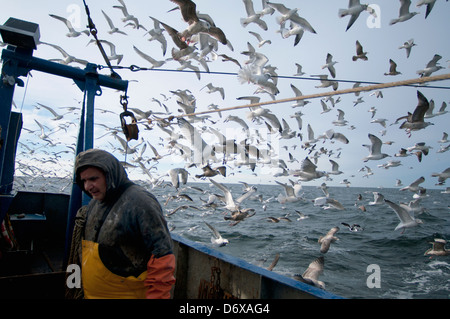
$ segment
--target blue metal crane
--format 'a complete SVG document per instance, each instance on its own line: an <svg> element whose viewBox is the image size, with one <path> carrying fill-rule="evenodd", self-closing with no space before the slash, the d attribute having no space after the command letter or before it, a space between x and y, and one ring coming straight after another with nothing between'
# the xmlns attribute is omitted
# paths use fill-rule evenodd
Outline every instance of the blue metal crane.
<svg viewBox="0 0 450 319"><path fill-rule="evenodd" d="M115 73L110 76L98 74L98 65L89 63L82 69L69 66L34 57L33 53L39 40L39 25L14 18L10 18L0 29L3 41L9 45L3 50L1 58L3 62L0 83L0 222L2 222L14 197L12 194L17 144L22 126L22 113L11 112L15 85L23 86L24 82L19 78L27 76L30 71L34 70L66 78L72 79L85 96L83 107L80 117L80 121L76 152L75 156L81 152L93 148L94 118L94 103L95 97L101 95L101 88L105 87L126 92L128 87L128 81L123 80ZM87 204L90 200L75 184L72 189L67 222L66 239L66 254L71 241L75 215L80 207Z"/></svg>

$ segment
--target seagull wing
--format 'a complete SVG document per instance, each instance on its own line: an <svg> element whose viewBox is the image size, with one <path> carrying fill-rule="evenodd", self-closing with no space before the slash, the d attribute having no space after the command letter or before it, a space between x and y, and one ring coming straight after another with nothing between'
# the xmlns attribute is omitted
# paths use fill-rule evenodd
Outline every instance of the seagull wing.
<svg viewBox="0 0 450 319"><path fill-rule="evenodd" d="M324 257L322 256L310 263L308 267L302 275L303 279L310 279L316 281L318 280L319 276L319 275L323 273L324 265Z"/></svg>
<svg viewBox="0 0 450 319"><path fill-rule="evenodd" d="M406 209L395 203L389 200L385 199L385 201L394 211L402 224L405 224L413 221L413 219Z"/></svg>
<svg viewBox="0 0 450 319"><path fill-rule="evenodd" d="M317 166L313 163L311 161L307 156L302 162L301 166L301 170L306 172L310 172L312 173L316 171Z"/></svg>
<svg viewBox="0 0 450 319"><path fill-rule="evenodd" d="M256 190L253 187L252 189L248 191L236 199L235 202L239 204L241 203L252 195Z"/></svg>
<svg viewBox="0 0 450 319"><path fill-rule="evenodd" d="M50 16L65 23L67 27L70 31L75 31L71 23L68 19L52 14L49 14L49 16Z"/></svg>
<svg viewBox="0 0 450 319"><path fill-rule="evenodd" d="M418 187L417 186L425 181L425 178L423 177L421 177L419 178L412 183L411 182L410 186L414 187Z"/></svg>
<svg viewBox="0 0 450 319"><path fill-rule="evenodd" d="M295 196L294 189L289 185L282 183L278 181L274 181L278 184L284 187L285 191L287 196L291 197Z"/></svg>
<svg viewBox="0 0 450 319"><path fill-rule="evenodd" d="M412 122L423 122L424 120L424 116L428 109L429 109L430 105L426 97L419 91L417 91L418 104L415 109L412 115Z"/></svg>
<svg viewBox="0 0 450 319"><path fill-rule="evenodd" d="M232 195L229 189L222 184L219 183L214 181L213 179L209 179L211 183L221 190L224 194L225 198L225 203L226 201L227 205L234 205L234 201L232 197Z"/></svg>
<svg viewBox="0 0 450 319"><path fill-rule="evenodd" d="M374 135L369 133L369 135L368 135L371 142L370 153L373 154L377 154L381 153L381 150L382 142L378 137Z"/></svg>
<svg viewBox="0 0 450 319"><path fill-rule="evenodd" d="M205 224L210 228L212 232L214 237L217 239L221 239L222 237L220 233L219 234L218 230L208 223L204 221Z"/></svg>

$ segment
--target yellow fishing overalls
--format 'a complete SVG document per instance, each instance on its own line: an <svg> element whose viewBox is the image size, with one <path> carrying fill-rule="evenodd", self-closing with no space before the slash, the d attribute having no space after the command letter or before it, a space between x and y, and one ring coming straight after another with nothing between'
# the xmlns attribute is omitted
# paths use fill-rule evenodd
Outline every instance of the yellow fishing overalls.
<svg viewBox="0 0 450 319"><path fill-rule="evenodd" d="M135 276L123 277L115 274L106 268L102 261L101 261L98 249L98 244L90 241L84 240L82 242L82 279L84 291L84 295L86 299L128 299L145 298L146 290L144 283L147 274L147 270L136 278Z"/></svg>

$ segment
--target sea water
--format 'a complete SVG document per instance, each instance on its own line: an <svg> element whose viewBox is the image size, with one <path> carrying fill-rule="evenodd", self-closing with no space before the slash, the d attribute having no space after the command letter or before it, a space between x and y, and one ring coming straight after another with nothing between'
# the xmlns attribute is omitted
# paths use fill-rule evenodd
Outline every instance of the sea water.
<svg viewBox="0 0 450 319"><path fill-rule="evenodd" d="M329 196L337 200L344 206L345 210L325 209L314 205L313 200L324 194L318 187L303 186L300 201L281 203L277 200L279 194L285 195L284 188L278 185L258 185L254 196L242 202L242 208L252 208L256 211L253 216L235 225L223 217L230 215L219 207L214 209L203 205L210 194L224 194L210 183L188 183L177 190L169 184L154 188L144 182L140 182L157 197L161 204L171 231L188 239L211 246L211 232L204 222L211 224L226 238L230 241L228 245L215 248L222 252L243 259L252 264L267 268L278 253L280 257L273 271L288 277L302 273L314 259L322 255L325 260L324 271L319 279L324 282L328 291L346 298L417 298L446 299L450 297L450 256L432 257L423 255L436 237L450 240L450 194L442 193L442 189L429 189L419 203L426 210L416 216L424 223L405 230L394 230L399 221L394 211L386 204L373 206L368 203L374 200L373 192L379 192L389 201L409 203L413 198L413 193L390 188L328 187ZM16 183L15 189L21 189L55 192L70 192L72 182L64 180L43 184L35 180L30 183ZM337 225L340 229L336 235L339 240L331 244L329 251L324 254L320 253L318 239ZM243 184L226 184L236 199L243 193ZM362 231L353 232L341 223L361 225ZM267 221L269 217L287 217L290 221L282 219L277 223ZM189 205L197 208L180 209L175 213L169 214L180 205ZM184 194L193 200L182 197L167 200L171 195ZM299 220L296 211L301 212L309 218ZM257 196L269 202L262 203ZM366 210L361 210L360 206L364 206ZM363 198L358 200L358 194Z"/></svg>

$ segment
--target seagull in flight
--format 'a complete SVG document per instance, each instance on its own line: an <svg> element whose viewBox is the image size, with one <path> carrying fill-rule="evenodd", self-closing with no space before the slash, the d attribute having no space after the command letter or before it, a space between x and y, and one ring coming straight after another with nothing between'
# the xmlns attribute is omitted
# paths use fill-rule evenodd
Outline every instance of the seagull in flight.
<svg viewBox="0 0 450 319"><path fill-rule="evenodd" d="M423 221L414 217L410 215L407 209L389 200L385 199L385 202L393 209L400 221L400 222L396 227L394 230L402 229L402 235L407 228L415 227L423 223Z"/></svg>
<svg viewBox="0 0 450 319"><path fill-rule="evenodd" d="M397 71L397 65L391 58L389 61L390 65L389 72L383 74L387 76L389 75L393 76L401 74L401 72Z"/></svg>
<svg viewBox="0 0 450 319"><path fill-rule="evenodd" d="M117 0L120 2L121 6L113 6L113 8L116 8L121 10L123 14L124 17L122 19L123 22L131 21L134 25L134 28L140 29L138 28L142 27L139 22L138 18L133 15L129 14L125 3L124 0Z"/></svg>
<svg viewBox="0 0 450 319"><path fill-rule="evenodd" d="M322 68L323 69L327 68L329 71L332 77L335 78L336 76L336 72L334 66L337 62L338 63L337 61L333 61L333 56L329 53L328 52L326 60L326 64L322 65L321 69Z"/></svg>
<svg viewBox="0 0 450 319"><path fill-rule="evenodd" d="M152 64L152 65L151 69L160 67L165 64L166 61L162 60L163 61L159 61L151 57L140 50L135 46L133 46L133 48L138 54L138 55Z"/></svg>
<svg viewBox="0 0 450 319"><path fill-rule="evenodd" d="M444 69L444 67L437 65L438 61L443 57L441 55L435 54L433 58L429 61L424 69L420 70L419 69L416 73L420 75L420 77L425 77L429 76L433 73L441 69Z"/></svg>
<svg viewBox="0 0 450 319"><path fill-rule="evenodd" d="M298 8L291 9L286 7L282 4L281 3L277 3L267 2L267 4L277 10L277 11L282 15L277 17L277 22L281 25L287 21L288 20L300 25L301 26L306 30L312 33L316 34L316 31L314 29L307 20L299 16L297 12Z"/></svg>
<svg viewBox="0 0 450 319"><path fill-rule="evenodd" d="M111 18L102 10L101 10L110 28L110 30L106 31L110 34L118 33L119 34L126 35L128 34L123 31L119 30L114 24Z"/></svg>
<svg viewBox="0 0 450 319"><path fill-rule="evenodd" d="M424 188L420 186L419 185L425 181L425 178L422 176L409 185L400 189L400 191L408 190L415 193Z"/></svg>
<svg viewBox="0 0 450 319"><path fill-rule="evenodd" d="M360 225L356 224L353 224L351 225L347 223L343 222L341 224L347 227L348 227L348 228L351 232L355 232L362 231L363 229Z"/></svg>
<svg viewBox="0 0 450 319"><path fill-rule="evenodd" d="M280 31L283 39L285 39L293 35L295 36L294 41L294 46L297 46L298 42L299 43L303 36L304 32L305 29L301 26L291 21L289 30L286 28L282 28Z"/></svg>
<svg viewBox="0 0 450 319"><path fill-rule="evenodd" d="M255 192L256 192L256 187L253 187L252 190L245 193L236 199L233 199L231 192L227 187L222 184L217 182L212 179L209 179L209 181L223 192L225 197L225 204L224 209L226 209L232 212L232 213L241 211L240 206L242 202L248 198Z"/></svg>
<svg viewBox="0 0 450 319"><path fill-rule="evenodd" d="M211 238L211 242L215 245L219 246L220 247L227 245L229 242L229 240L225 238L223 238L217 229L205 221L203 222L209 227L212 232L213 236Z"/></svg>
<svg viewBox="0 0 450 319"><path fill-rule="evenodd" d="M423 129L430 125L433 125L433 123L424 121L424 117L430 105L426 97L419 91L417 92L418 103L413 113L408 112L408 115L398 118L397 121L401 119L407 119L398 127L401 129L406 129L410 136L411 131L415 131Z"/></svg>
<svg viewBox="0 0 450 319"><path fill-rule="evenodd" d="M377 192L373 192L374 198L375 199L367 204L371 206L375 205L379 205L384 204L384 197L381 193Z"/></svg>
<svg viewBox="0 0 450 319"><path fill-rule="evenodd" d="M423 6L421 5L426 5L426 9L425 20L431 12L435 4L436 0L419 0L417 4L415 5L418 7Z"/></svg>
<svg viewBox="0 0 450 319"><path fill-rule="evenodd" d="M367 147L369 147L369 155L363 158L363 161L366 162L369 160L379 160L389 156L388 154L382 153L381 152L382 142L378 137L374 135L369 133L368 136L371 142L371 145ZM363 145L366 146L368 145Z"/></svg>
<svg viewBox="0 0 450 319"><path fill-rule="evenodd" d="M317 242L321 244L320 252L322 253L326 253L329 250L331 243L336 241L340 239L334 235L339 231L339 227L336 226L336 227L331 228L325 236L320 236Z"/></svg>
<svg viewBox="0 0 450 319"><path fill-rule="evenodd" d="M41 42L54 48L60 52L63 55L64 59L49 59L49 61L52 61L59 62L59 63L67 65L71 63L78 63L84 65L82 66L86 66L88 63L88 61L87 60L79 59L71 55L70 55L63 49L59 46L53 44L47 43Z"/></svg>
<svg viewBox="0 0 450 319"><path fill-rule="evenodd" d="M416 46L418 45L414 43L414 39L409 39L411 40L405 41L403 45L398 48L401 49L405 49L406 51L406 57L409 58L411 51L412 47Z"/></svg>
<svg viewBox="0 0 450 319"><path fill-rule="evenodd" d="M280 181L274 181L279 185L284 187L285 192L285 196L279 195L278 197L278 201L283 204L286 202L297 202L301 200L301 197L299 196L299 192L302 188L294 188L294 186L288 185L289 184L278 182Z"/></svg>
<svg viewBox="0 0 450 319"><path fill-rule="evenodd" d="M317 166L307 157L302 161L300 170L295 170L290 173L294 176L298 176L300 181L311 181L311 180L320 178L326 175L326 172L321 171L317 171Z"/></svg>
<svg viewBox="0 0 450 319"><path fill-rule="evenodd" d="M84 30L80 32L76 31L73 26L71 22L67 19L63 17L57 15L51 14L49 14L49 16L56 19L61 21L65 24L69 31L70 32L65 35L68 37L77 37L84 33L84 34L88 35L91 33L87 30Z"/></svg>
<svg viewBox="0 0 450 319"><path fill-rule="evenodd" d="M160 42L162 50L163 56L166 54L167 46L167 41L163 33L165 29L161 28L161 24L159 20L151 16L149 16L153 21L153 23L154 27L147 32L150 36L149 40L147 41L151 41L155 40L159 42Z"/></svg>
<svg viewBox="0 0 450 319"><path fill-rule="evenodd" d="M247 15L247 17L246 18L242 18L241 17L240 22L243 27L245 27L251 23L254 23L264 30L267 31L268 29L267 25L265 21L261 19L262 13L256 13L254 9L253 2L252 0L243 0L245 7Z"/></svg>
<svg viewBox="0 0 450 319"><path fill-rule="evenodd" d="M211 177L215 176L219 174L225 177L226 177L226 166L220 166L213 169L208 163L206 166L202 167L202 169L203 173L199 175L195 175L196 178L200 178L203 179L207 177Z"/></svg>
<svg viewBox="0 0 450 319"><path fill-rule="evenodd" d="M348 15L350 15L351 16L345 31L348 31L358 18L360 16L361 12L366 11L370 12L372 14L374 13L373 9L367 4L360 4L360 0L349 0L348 8L346 9L341 9L338 11L338 15L341 19L342 18Z"/></svg>
<svg viewBox="0 0 450 319"><path fill-rule="evenodd" d="M337 81L329 80L327 74L322 74L320 75L310 75L313 77L319 77L321 84L317 86L314 87L317 88L324 88L329 87L331 86L335 92L338 88L338 84L339 84Z"/></svg>
<svg viewBox="0 0 450 319"><path fill-rule="evenodd" d="M339 109L337 109L338 113L338 119L333 121L332 122L333 125L338 126L346 126L348 122L344 117L345 117L345 112L343 110Z"/></svg>
<svg viewBox="0 0 450 319"><path fill-rule="evenodd" d="M261 35L259 33L251 31L248 32L255 37L258 41L258 47L261 47L266 44L271 44L271 40L265 39L263 39Z"/></svg>
<svg viewBox="0 0 450 319"><path fill-rule="evenodd" d="M410 0L400 0L400 2L399 17L391 20L389 24L393 25L399 22L403 22L408 20L415 16L416 15L420 13L418 12L410 12L410 8L411 2Z"/></svg>
<svg viewBox="0 0 450 319"><path fill-rule="evenodd" d="M305 106L306 104L310 103L310 101L303 99L298 99L293 105L292 103L292 108L301 107ZM297 87L292 84L290 86L294 93L297 98L303 96L302 92Z"/></svg>
<svg viewBox="0 0 450 319"><path fill-rule="evenodd" d="M223 31L219 28L209 22L205 20L201 20L197 14L196 9L196 5L193 1L189 0L169 0L177 4L181 12L184 21L188 23L189 26L183 31L179 33L179 36L182 40L190 42L192 36L199 33L206 33L215 38L223 44L227 45L228 41Z"/></svg>
<svg viewBox="0 0 450 319"><path fill-rule="evenodd" d="M432 248L430 248L423 254L425 255L444 256L450 255L450 250L446 249L444 245L448 242L444 239L436 238L435 237L434 242L430 242L431 245L432 243Z"/></svg>
<svg viewBox="0 0 450 319"><path fill-rule="evenodd" d="M99 42L108 45L110 48L110 54L108 57L108 58L110 61L115 60L117 60L117 64L118 66L123 58L123 54L117 54L115 45L111 42L106 40L99 40ZM95 42L97 41L93 39L88 42L88 45Z"/></svg>
<svg viewBox="0 0 450 319"><path fill-rule="evenodd" d="M323 273L324 265L324 258L325 257L321 256L312 262L311 262L308 267L302 275L298 274L294 274L294 279L307 284L323 289L325 289L325 284L321 281L318 280L319 276Z"/></svg>
<svg viewBox="0 0 450 319"><path fill-rule="evenodd" d="M365 53L361 44L357 39L356 41L356 55L352 57L352 61L356 61L359 59L364 60L362 61L366 61L368 60L367 53L366 51Z"/></svg>
<svg viewBox="0 0 450 319"><path fill-rule="evenodd" d="M41 107L45 108L46 109L52 113L54 117L53 116L52 120L59 120L63 118L63 117L64 116L59 114L50 107L49 107L38 102L36 103Z"/></svg>
<svg viewBox="0 0 450 319"><path fill-rule="evenodd" d="M297 72L293 75L296 76L301 76L305 74L306 74L306 73L302 71L302 67L303 68L301 64L297 63L295 63Z"/></svg>
<svg viewBox="0 0 450 319"><path fill-rule="evenodd" d="M210 93L219 92L223 100L225 98L225 94L224 89L223 87L217 87L212 84L213 83L208 83L207 85L200 89L201 90L206 87L208 88L208 89L207 93L212 94Z"/></svg>
<svg viewBox="0 0 450 319"><path fill-rule="evenodd" d="M188 174L189 174L187 170L183 168L172 168L174 169L170 169L168 173L171 180L172 185L177 189L180 187L180 184L186 184L188 179ZM181 181L180 179L181 176Z"/></svg>
<svg viewBox="0 0 450 319"><path fill-rule="evenodd" d="M443 185L448 177L449 179L450 177L450 166L443 171L439 173L432 173L431 177L438 177L438 183L435 185Z"/></svg>

